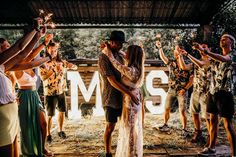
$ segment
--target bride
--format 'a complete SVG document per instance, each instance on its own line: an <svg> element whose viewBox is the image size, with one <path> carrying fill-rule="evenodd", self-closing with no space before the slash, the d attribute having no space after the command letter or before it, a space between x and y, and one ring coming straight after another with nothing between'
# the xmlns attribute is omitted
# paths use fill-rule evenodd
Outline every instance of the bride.
<svg viewBox="0 0 236 157"><path fill-rule="evenodd" d="M121 73L122 77L122 84L126 86L130 91L135 94L138 100L138 103L134 103L131 99L127 94L123 93L123 104L122 113L120 121L119 133L118 138L117 148L115 156L118 157L143 157L143 130L142 126L143 118L143 114L142 95L139 88L140 88L143 82L144 74L144 57L145 59L144 53L141 47L136 45L132 45L128 47L127 51L125 54L125 65L123 65L114 58L109 48L108 43L102 52L106 54L113 66Z"/></svg>

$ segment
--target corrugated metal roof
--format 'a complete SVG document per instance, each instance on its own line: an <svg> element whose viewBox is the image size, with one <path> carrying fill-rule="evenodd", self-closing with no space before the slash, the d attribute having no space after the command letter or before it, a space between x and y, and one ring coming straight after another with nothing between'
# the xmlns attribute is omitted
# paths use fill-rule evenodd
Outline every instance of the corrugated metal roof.
<svg viewBox="0 0 236 157"><path fill-rule="evenodd" d="M21 24L28 23L31 19L39 14L39 9L43 9L44 11L53 13L53 22L60 24L118 24L116 23L125 24L208 24L211 20L214 14L216 14L220 7L226 0L154 0L86 0L9 0L2 2L0 8L0 24Z"/></svg>

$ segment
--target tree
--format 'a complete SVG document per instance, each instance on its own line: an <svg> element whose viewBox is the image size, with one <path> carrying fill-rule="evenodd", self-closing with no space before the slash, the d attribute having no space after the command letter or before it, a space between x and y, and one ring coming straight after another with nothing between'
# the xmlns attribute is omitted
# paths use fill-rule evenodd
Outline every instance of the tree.
<svg viewBox="0 0 236 157"><path fill-rule="evenodd" d="M212 25L214 28L216 33L217 32L218 34L222 34L223 32L227 32L234 35L235 37L236 27L236 1L234 0L227 0L221 7L221 8L218 12L213 18L211 26Z"/></svg>

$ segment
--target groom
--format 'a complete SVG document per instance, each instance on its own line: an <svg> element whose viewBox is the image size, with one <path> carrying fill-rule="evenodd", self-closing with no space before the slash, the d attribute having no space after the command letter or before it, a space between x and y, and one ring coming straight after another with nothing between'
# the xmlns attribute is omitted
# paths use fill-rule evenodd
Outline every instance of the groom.
<svg viewBox="0 0 236 157"><path fill-rule="evenodd" d="M122 109L122 94L120 91L122 90L117 83L117 81L121 82L121 76L120 72L115 69L112 65L108 58L105 54L101 53L99 56L98 64L99 70L100 75L101 73L102 81L102 100L103 106L105 113L106 122L106 126L104 134L104 142L106 154L106 157L112 157L111 148L111 141L112 137L111 136L116 124L117 120L121 115ZM123 31L112 31L109 39L107 39L109 42L110 48L116 60L123 64L123 57L121 52L119 51L123 48L123 43L125 43L125 35ZM105 45L101 45L101 49L103 49Z"/></svg>

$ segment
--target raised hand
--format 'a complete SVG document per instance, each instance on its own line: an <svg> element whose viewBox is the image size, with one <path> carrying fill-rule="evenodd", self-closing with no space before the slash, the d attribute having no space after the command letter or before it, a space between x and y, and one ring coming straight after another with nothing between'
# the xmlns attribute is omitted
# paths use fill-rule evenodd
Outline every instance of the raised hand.
<svg viewBox="0 0 236 157"><path fill-rule="evenodd" d="M113 57L112 53L109 47L109 44L107 43L105 43L105 47L102 49L102 53L103 53L109 57Z"/></svg>
<svg viewBox="0 0 236 157"><path fill-rule="evenodd" d="M33 25L34 29L35 29L39 32L40 32L40 28L43 24L43 19L39 17L35 18L34 17L34 21Z"/></svg>
<svg viewBox="0 0 236 157"><path fill-rule="evenodd" d="M203 46L196 42L193 42L193 44L192 48L195 50L204 51L203 47L201 47Z"/></svg>
<svg viewBox="0 0 236 157"><path fill-rule="evenodd" d="M158 49L162 48L162 45L160 41L158 39L156 42L156 45Z"/></svg>
<svg viewBox="0 0 236 157"><path fill-rule="evenodd" d="M53 14L52 13L48 13L46 16L45 14L44 21L45 24L48 23L51 18L51 17Z"/></svg>
<svg viewBox="0 0 236 157"><path fill-rule="evenodd" d="M210 50L206 44L202 44L202 51L206 54L210 52Z"/></svg>
<svg viewBox="0 0 236 157"><path fill-rule="evenodd" d="M186 50L182 49L178 51L180 55L183 55L187 56L188 52Z"/></svg>

